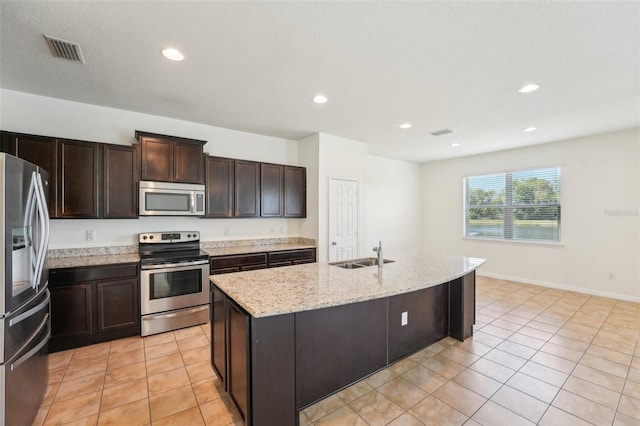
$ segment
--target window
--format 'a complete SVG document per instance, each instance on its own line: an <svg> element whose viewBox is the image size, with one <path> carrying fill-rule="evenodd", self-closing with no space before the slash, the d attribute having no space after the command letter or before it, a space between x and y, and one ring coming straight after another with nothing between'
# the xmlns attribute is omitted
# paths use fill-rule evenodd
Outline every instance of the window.
<svg viewBox="0 0 640 426"><path fill-rule="evenodd" d="M561 209L560 204L560 167L548 168L468 177L464 179L465 191L465 236L475 238L560 242Z"/></svg>

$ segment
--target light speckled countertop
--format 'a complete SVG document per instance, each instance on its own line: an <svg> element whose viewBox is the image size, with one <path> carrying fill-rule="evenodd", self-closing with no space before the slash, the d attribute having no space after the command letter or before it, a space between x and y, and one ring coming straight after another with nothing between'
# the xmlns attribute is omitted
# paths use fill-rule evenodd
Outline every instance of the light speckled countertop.
<svg viewBox="0 0 640 426"><path fill-rule="evenodd" d="M202 250L206 252L211 256L217 256L228 255L243 254L260 253L277 251L292 250L315 248L315 245L296 243L280 243L282 244L259 245L245 246L227 247L209 248L206 247Z"/></svg>
<svg viewBox="0 0 640 426"><path fill-rule="evenodd" d="M134 263L139 262L138 245L119 246L87 248L56 249L47 252L46 266L49 269L54 269L115 264L122 263ZM297 237L286 237L284 238L240 240L215 241L201 242L202 250L213 256L256 253L311 248L315 248L315 241Z"/></svg>
<svg viewBox="0 0 640 426"><path fill-rule="evenodd" d="M374 266L355 269L345 269L325 263L317 263L209 276L211 281L255 318L264 317L346 304L406 293L442 284L465 275L483 264L486 259L455 256L446 256L430 252L423 252L389 256L396 262L386 264L381 268Z"/></svg>

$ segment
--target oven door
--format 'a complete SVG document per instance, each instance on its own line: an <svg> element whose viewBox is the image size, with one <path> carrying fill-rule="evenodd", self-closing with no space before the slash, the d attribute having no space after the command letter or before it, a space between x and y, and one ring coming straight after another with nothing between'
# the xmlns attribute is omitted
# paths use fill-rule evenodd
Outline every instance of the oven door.
<svg viewBox="0 0 640 426"><path fill-rule="evenodd" d="M191 262L157 265L143 265L141 269L141 313L144 315L200 305L208 303L207 279L209 272L209 263L206 259Z"/></svg>

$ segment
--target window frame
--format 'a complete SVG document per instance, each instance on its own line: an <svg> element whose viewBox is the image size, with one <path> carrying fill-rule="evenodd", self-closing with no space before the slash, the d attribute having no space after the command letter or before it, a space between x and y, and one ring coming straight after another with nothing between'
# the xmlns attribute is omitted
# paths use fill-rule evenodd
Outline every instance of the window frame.
<svg viewBox="0 0 640 426"><path fill-rule="evenodd" d="M562 165L554 165L490 172L480 174L464 176L462 180L463 192L462 190L463 212L463 239L480 241L550 245L563 245L562 236L562 202L563 198L562 183ZM513 204L513 174L520 173L528 173L539 170L547 170L549 169L556 169L558 178L558 199L557 203L532 204ZM525 238L514 238L514 228L515 211L519 208L526 208L529 207L557 207L558 211L557 226L558 240ZM503 204L480 204L470 207L468 203L468 180L474 178L479 178L493 175L505 175L504 188L504 200ZM499 208L502 218L502 237L480 236L468 235L469 229L469 221L468 217L471 208Z"/></svg>

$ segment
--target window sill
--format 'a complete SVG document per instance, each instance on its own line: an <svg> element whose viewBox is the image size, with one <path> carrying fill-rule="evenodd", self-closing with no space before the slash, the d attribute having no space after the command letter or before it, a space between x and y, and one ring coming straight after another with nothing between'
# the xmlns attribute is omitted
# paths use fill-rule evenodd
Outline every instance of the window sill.
<svg viewBox="0 0 640 426"><path fill-rule="evenodd" d="M521 245L519 244L530 245L552 246L555 247L564 247L564 244L561 242L541 241L535 240L520 240L493 238L489 238L473 237L463 236L463 240L464 240L493 243L494 242L512 244Z"/></svg>

